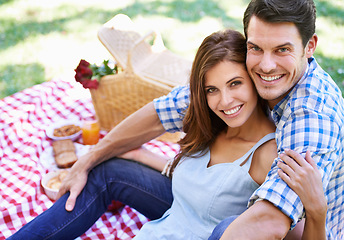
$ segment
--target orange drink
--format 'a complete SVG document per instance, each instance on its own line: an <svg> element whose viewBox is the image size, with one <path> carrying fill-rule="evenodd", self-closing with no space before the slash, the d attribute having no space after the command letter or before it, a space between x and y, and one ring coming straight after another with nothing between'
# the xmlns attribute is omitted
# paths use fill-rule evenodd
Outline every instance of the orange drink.
<svg viewBox="0 0 344 240"><path fill-rule="evenodd" d="M99 136L100 128L98 122L95 120L86 120L83 122L82 129L82 134L83 144L88 145L93 145L99 142Z"/></svg>

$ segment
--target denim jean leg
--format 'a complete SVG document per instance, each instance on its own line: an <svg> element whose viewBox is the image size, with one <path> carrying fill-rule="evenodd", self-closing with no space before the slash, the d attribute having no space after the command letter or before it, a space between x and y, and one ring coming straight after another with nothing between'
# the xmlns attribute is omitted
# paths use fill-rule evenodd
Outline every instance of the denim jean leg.
<svg viewBox="0 0 344 240"><path fill-rule="evenodd" d="M82 234L90 228L107 209L112 200L118 200L137 209L149 218L153 219L162 215L170 206L172 202L171 183L170 179L163 176L158 172L135 162L114 158L103 163L92 170L89 175L87 184L77 199L75 207L72 212L65 211L65 203L68 197L69 193L60 198L53 206L27 224L9 239L23 239L27 240L34 239L74 239Z"/></svg>
<svg viewBox="0 0 344 240"><path fill-rule="evenodd" d="M109 166L107 168L107 181L110 191L107 191L112 194L111 198L119 201L137 210L151 220L160 218L166 210L170 208L173 200L171 179L168 178L157 171L135 162L131 162L131 164L120 164L120 169L117 169L117 174L114 175L111 171L111 169L117 168L114 160L113 162L109 162ZM121 162L126 160L116 160Z"/></svg>
<svg viewBox="0 0 344 240"><path fill-rule="evenodd" d="M219 240L223 234L224 232L227 228L238 216L239 215L233 215L235 216L231 216L221 221L214 229L211 235L208 239L209 240Z"/></svg>

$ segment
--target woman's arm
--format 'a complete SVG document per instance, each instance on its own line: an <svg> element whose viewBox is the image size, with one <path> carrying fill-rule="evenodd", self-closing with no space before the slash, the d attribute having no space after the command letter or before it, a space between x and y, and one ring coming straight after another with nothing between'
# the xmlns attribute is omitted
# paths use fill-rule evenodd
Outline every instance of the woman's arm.
<svg viewBox="0 0 344 240"><path fill-rule="evenodd" d="M152 152L144 147L140 147L140 148L135 149L120 155L117 157L133 160L144 164L161 172L162 172L165 166L169 159L168 158Z"/></svg>
<svg viewBox="0 0 344 240"><path fill-rule="evenodd" d="M327 202L323 191L321 175L313 159L312 159L309 150L306 154L306 158L291 150L286 150L285 154L281 154L280 157L284 162L279 162L278 165L279 168L278 173L282 180L284 180L289 186L294 191L298 194L304 206L306 213L306 219L302 239L307 240L319 240L326 239L326 232L325 228L327 208Z"/></svg>

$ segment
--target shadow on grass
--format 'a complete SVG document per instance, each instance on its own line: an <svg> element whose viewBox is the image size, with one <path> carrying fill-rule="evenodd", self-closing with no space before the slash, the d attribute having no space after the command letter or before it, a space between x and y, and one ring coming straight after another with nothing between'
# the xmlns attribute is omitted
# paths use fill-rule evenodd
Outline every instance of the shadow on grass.
<svg viewBox="0 0 344 240"><path fill-rule="evenodd" d="M224 26L233 28L240 29L242 25L241 19L239 20L231 17L227 15L225 10L217 3L211 0L195 0L186 2L183 0L177 0L169 2L160 0L149 2L144 2L136 1L131 5L121 10L106 10L94 8L89 8L86 10L70 16L66 18L62 18L44 22L34 21L19 23L15 20L11 19L4 19L0 20L0 26L4 26L0 36L0 50L14 46L29 37L48 34L52 32L63 32L67 31L66 24L74 20L82 19L85 23L96 23L103 24L117 14L122 12L132 18L138 15L145 16L154 16L154 15L177 19L183 22L197 22L206 16L216 18L222 21ZM339 24L344 24L344 9L339 8L327 1L321 0L315 0L317 7L318 15L326 17ZM0 4L8 3L13 0L0 0ZM67 10L71 6L67 4L60 8L66 8ZM242 0L245 4L249 4L249 0Z"/></svg>
<svg viewBox="0 0 344 240"><path fill-rule="evenodd" d="M139 14L152 16L153 15L158 15L170 18L178 19L182 22L197 22L201 20L204 16L214 17L220 19L225 22L227 21L236 22L238 21L228 16L224 10L215 1L207 0L197 0L185 2L184 0L178 0L167 2L160 0L155 1L147 3L137 2L123 9L122 12L126 14L132 18ZM238 24L241 24L240 20Z"/></svg>
<svg viewBox="0 0 344 240"><path fill-rule="evenodd" d="M88 23L92 24L97 23L100 25L106 22L119 13L123 13L132 18L138 15L145 16L152 16L156 15L171 18L178 19L182 22L196 22L201 20L204 16L208 16L220 19L223 21L224 25L232 27L241 27L241 22L226 15L226 13L218 4L213 1L205 0L195 0L191 2L186 2L183 0L178 0L170 2L165 2L161 0L157 0L157 1L146 3L135 1L135 3L121 10L114 11L91 8L65 18L61 18L50 21L43 22L35 21L28 21L23 23L19 23L15 20L11 19L4 19L0 20L0 24L4 29L1 34L0 50L6 49L12 47L30 37L42 35L46 35L53 32L60 32L60 33L68 31L65 26L69 23L75 20L82 19L85 23L86 27ZM62 8L67 8L71 6L66 5Z"/></svg>
<svg viewBox="0 0 344 240"><path fill-rule="evenodd" d="M15 1L13 0L0 0L0 5L9 3Z"/></svg>
<svg viewBox="0 0 344 240"><path fill-rule="evenodd" d="M21 42L26 40L27 38L42 35L46 35L53 32L58 32L62 33L67 31L66 24L74 20L81 19L85 22L85 26L87 26L88 22L97 23L101 24L105 22L111 15L110 13L106 14L101 14L98 10L94 9L90 9L88 10L67 18L62 18L51 21L42 22L34 21L28 21L23 23L19 23L15 20L11 19L4 19L0 20L0 25L5 27L3 32L2 30L1 36L4 36L0 44L0 50L6 49L12 47Z"/></svg>
<svg viewBox="0 0 344 240"><path fill-rule="evenodd" d="M38 84L42 83L46 81L45 76L44 68L42 65L34 63L36 64L18 65L6 65L0 67L0 99L13 94L24 89L32 86Z"/></svg>
<svg viewBox="0 0 344 240"><path fill-rule="evenodd" d="M327 0L319 0L315 1L317 9L317 16L320 17L325 17L337 24L344 24L344 8L341 8L332 4Z"/></svg>
<svg viewBox="0 0 344 240"><path fill-rule="evenodd" d="M242 28L242 20L233 18L227 15L225 10L217 3L213 0L192 0L188 1L180 0L176 0L167 2L163 0L156 0L143 3L139 1L134 1L134 3L120 10L89 8L84 11L71 14L67 17L55 19L51 21L44 22L31 20L26 22L20 23L12 19L0 19L0 25L2 28L0 35L0 51L14 46L24 41L30 37L49 34L53 32L68 33L69 28L65 27L76 20L82 20L87 28L87 24L103 24L119 13L127 14L129 17L134 18L139 15L143 17L162 16L168 18L178 19L179 21L187 23L196 23L206 16L218 19L222 22L224 26L238 29ZM25 88L45 81L44 76L44 66L37 64L29 65L6 65L0 67L0 98L12 94ZM344 9L336 7L331 1L319 0L315 0L317 7L318 15L325 17L336 23L344 24ZM323 67L333 78L343 90L344 88L343 81L344 75L338 70L338 66L344 66L344 59L332 59L318 54L317 57ZM14 0L0 0L0 5L8 3ZM70 8L71 6L67 4L61 7L59 11ZM243 3L248 4L250 0L242 0ZM72 32L83 30L79 27Z"/></svg>

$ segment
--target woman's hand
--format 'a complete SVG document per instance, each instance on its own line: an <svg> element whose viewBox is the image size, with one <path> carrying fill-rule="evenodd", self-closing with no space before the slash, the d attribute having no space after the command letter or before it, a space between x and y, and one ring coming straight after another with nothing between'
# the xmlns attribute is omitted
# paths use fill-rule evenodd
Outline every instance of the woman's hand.
<svg viewBox="0 0 344 240"><path fill-rule="evenodd" d="M304 206L306 213L306 219L305 228L303 236L303 239L326 239L325 223L326 221L327 204L322 185L322 180L321 175L309 151L306 152L306 157L304 158L299 154L291 150L286 150L285 154L281 154L280 157L284 162L280 162L276 165L281 169L277 170L279 175L300 198Z"/></svg>

